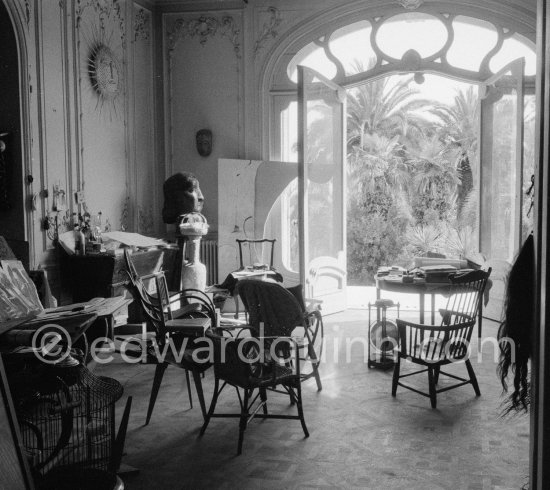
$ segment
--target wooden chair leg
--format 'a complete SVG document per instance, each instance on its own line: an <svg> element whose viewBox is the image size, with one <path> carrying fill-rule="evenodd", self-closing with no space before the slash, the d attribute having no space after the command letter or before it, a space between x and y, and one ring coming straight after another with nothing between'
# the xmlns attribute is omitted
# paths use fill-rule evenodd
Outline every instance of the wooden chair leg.
<svg viewBox="0 0 550 490"><path fill-rule="evenodd" d="M465 362L467 370L468 370L469 377L477 397L481 395L479 387L475 373L471 364L471 362L468 358Z"/></svg>
<svg viewBox="0 0 550 490"><path fill-rule="evenodd" d="M203 391L202 384L201 375L198 371L194 370L192 372L196 390L199 401L199 403L203 417L205 419L207 414Z"/></svg>
<svg viewBox="0 0 550 490"><path fill-rule="evenodd" d="M260 388L259 390L260 394L260 398L263 403L263 413L267 415L268 414L267 403L267 398L266 389L264 388Z"/></svg>
<svg viewBox="0 0 550 490"><path fill-rule="evenodd" d="M243 403L241 409L241 413L239 425L238 455L242 454L242 448L244 437L244 433L246 429L247 425L248 415L248 407L250 392L247 388L244 391L244 396Z"/></svg>
<svg viewBox="0 0 550 490"><path fill-rule="evenodd" d="M167 367L167 363L161 363L156 366L153 384L150 396L149 404L147 413L145 425L148 425L152 414L158 393L160 388L164 373Z"/></svg>
<svg viewBox="0 0 550 490"><path fill-rule="evenodd" d="M309 437L309 432L306 425L303 410L302 399L301 388L301 384L299 380L298 380L296 384L296 396L297 400L296 403L301 424L305 437Z"/></svg>
<svg viewBox="0 0 550 490"><path fill-rule="evenodd" d="M216 405L219 393L219 381L216 376L215 381L214 390L212 399L208 413L205 416L203 425L200 431L200 435L201 437L204 433L215 410Z"/></svg>
<svg viewBox="0 0 550 490"><path fill-rule="evenodd" d="M434 381L435 385L437 385L439 380L440 370L440 366L438 366L434 368Z"/></svg>
<svg viewBox="0 0 550 490"><path fill-rule="evenodd" d="M313 369L313 376L315 376L315 383L317 383L317 391L321 391L323 389L323 385L321 383L321 377L319 374L319 365L317 357L317 355L313 349L313 346L311 349L313 353L313 358L315 362L312 362L311 365Z"/></svg>
<svg viewBox="0 0 550 490"><path fill-rule="evenodd" d="M190 406L191 410L193 408L192 395L191 391L190 382L189 372L186 368L185 371L186 383L188 395Z"/></svg>
<svg viewBox="0 0 550 490"><path fill-rule="evenodd" d="M435 377L434 368L432 367L428 367L428 374L429 390L429 394L431 403L431 407L435 409L437 404L436 397L436 392Z"/></svg>
<svg viewBox="0 0 550 490"><path fill-rule="evenodd" d="M394 368L392 382L392 396L395 398L398 385L400 370L400 358L398 354L397 359Z"/></svg>
<svg viewBox="0 0 550 490"><path fill-rule="evenodd" d="M318 359L315 351L313 347L309 342L308 345L308 354L310 358L310 362L312 363L312 367L317 386L317 391L321 391L322 389L322 385L319 373L318 366Z"/></svg>

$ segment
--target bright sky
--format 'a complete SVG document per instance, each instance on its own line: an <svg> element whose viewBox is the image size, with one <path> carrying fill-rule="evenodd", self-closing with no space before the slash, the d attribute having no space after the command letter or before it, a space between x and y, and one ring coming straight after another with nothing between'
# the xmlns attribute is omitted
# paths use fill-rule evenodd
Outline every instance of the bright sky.
<svg viewBox="0 0 550 490"><path fill-rule="evenodd" d="M411 88L421 91L417 97L417 98L421 98L438 101L442 103L451 104L454 100L455 96L461 91L466 91L471 84L432 74L426 74L424 77L424 82L420 84L411 83ZM397 80L402 77L396 76L391 78ZM389 87L392 87L392 80L390 80Z"/></svg>

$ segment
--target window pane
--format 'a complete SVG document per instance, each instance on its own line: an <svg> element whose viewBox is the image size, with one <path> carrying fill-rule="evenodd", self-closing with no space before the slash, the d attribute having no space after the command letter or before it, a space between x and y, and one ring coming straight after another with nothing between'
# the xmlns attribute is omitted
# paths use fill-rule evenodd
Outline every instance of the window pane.
<svg viewBox="0 0 550 490"><path fill-rule="evenodd" d="M438 19L430 15L421 13L407 13L394 16L389 19L382 25L377 33L376 38L377 43L382 51L393 58L400 59L406 51L413 49L417 51L421 57L427 57L434 54L443 47L447 39L447 30L443 23Z"/></svg>
<svg viewBox="0 0 550 490"><path fill-rule="evenodd" d="M516 178L517 112L517 90L511 86L501 85L497 88L493 88L486 99L491 102L485 102L487 109L483 121L483 149L481 166L482 174L482 194L483 200L481 230L481 252L485 254L491 259L503 260L511 262L517 250L515 240L516 232L519 228L516 216L517 203L516 196ZM506 83L511 77L506 75L502 80Z"/></svg>
<svg viewBox="0 0 550 490"><path fill-rule="evenodd" d="M525 76L531 76L536 74L536 55L533 48L529 47L525 39L520 40L521 36L515 34L515 36L505 40L501 49L490 61L489 66L492 72L496 73L507 64L515 59L523 57L525 58Z"/></svg>
<svg viewBox="0 0 550 490"><path fill-rule="evenodd" d="M454 39L447 55L447 60L450 64L459 68L475 71L479 70L480 64L487 53L495 46L498 37L495 27L491 23L469 17L461 16L457 16L453 22L454 35Z"/></svg>
<svg viewBox="0 0 550 490"><path fill-rule="evenodd" d="M332 52L342 63L344 67L346 76L365 71L371 66L373 59L377 59L375 53L371 46L370 37L372 29L370 23L366 21L361 21L336 30L330 37L329 46Z"/></svg>
<svg viewBox="0 0 550 490"><path fill-rule="evenodd" d="M299 165L303 165L303 175L299 183L303 190L303 202L299 202L302 207L304 220L300 223L303 257L300 266L301 280L313 286L315 282L316 268L321 264L338 264L345 269L344 203L343 199L344 187L344 160L343 147L344 111L343 94L339 88L316 79L315 74L304 70L302 96L299 100L303 129L303 141L299 141ZM324 295L326 312L342 306L344 282L338 281L329 297ZM308 294L317 295L320 289L316 288Z"/></svg>
<svg viewBox="0 0 550 490"><path fill-rule="evenodd" d="M282 256L282 261L285 267L290 271L299 272L299 239L298 216L298 179L294 179L281 194L281 234Z"/></svg>
<svg viewBox="0 0 550 490"><path fill-rule="evenodd" d="M523 206L522 237L522 241L526 239L528 235L533 229L533 217L534 211L531 207L534 197L534 186L532 189L532 176L534 176L535 160L535 95L524 95L525 102L524 115L524 152L523 156L524 160L523 181ZM530 188L530 194L526 193Z"/></svg>
<svg viewBox="0 0 550 490"><path fill-rule="evenodd" d="M291 162L298 162L297 145L297 102L294 101L289 104L288 108L281 112L281 147L280 151L282 161Z"/></svg>
<svg viewBox="0 0 550 490"><path fill-rule="evenodd" d="M299 51L292 59L288 65L287 72L290 79L295 83L297 83L297 66L302 65L310 68L330 79L333 79L336 74L336 66L327 57L324 50L314 43L310 43Z"/></svg>

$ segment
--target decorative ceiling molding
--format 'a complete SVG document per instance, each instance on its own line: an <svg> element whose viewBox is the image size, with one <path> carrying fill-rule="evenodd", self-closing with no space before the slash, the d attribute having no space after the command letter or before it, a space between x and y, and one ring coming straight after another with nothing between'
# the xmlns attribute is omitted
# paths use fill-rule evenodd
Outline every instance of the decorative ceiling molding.
<svg viewBox="0 0 550 490"><path fill-rule="evenodd" d="M424 2L424 0L397 0L398 3L403 7L408 10L415 10L421 6Z"/></svg>
<svg viewBox="0 0 550 490"><path fill-rule="evenodd" d="M168 39L168 46L169 52L174 50L179 40L181 39L198 37L201 45L205 45L209 37L214 37L218 34L222 37L227 38L232 44L237 58L241 58L241 47L239 38L241 32L240 25L239 27L232 16L224 16L220 19L212 16L202 16L196 19L184 19L180 18L176 20L172 31L167 33Z"/></svg>
<svg viewBox="0 0 550 490"><path fill-rule="evenodd" d="M268 7L267 11L271 14L268 21L264 22L261 35L255 44L254 51L254 56L258 53L261 48L263 48L267 40L270 38L275 39L278 35L278 31L276 30L282 21L281 17L280 12L277 8L273 7Z"/></svg>
<svg viewBox="0 0 550 490"><path fill-rule="evenodd" d="M134 40L136 41L140 39L143 40L148 40L150 36L150 17L143 8L138 10L134 19Z"/></svg>

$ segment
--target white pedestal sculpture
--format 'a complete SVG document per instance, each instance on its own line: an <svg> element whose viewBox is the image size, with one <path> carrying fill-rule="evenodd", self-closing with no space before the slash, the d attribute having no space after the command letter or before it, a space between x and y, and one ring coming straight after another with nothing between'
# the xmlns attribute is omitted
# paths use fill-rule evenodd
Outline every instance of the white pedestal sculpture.
<svg viewBox="0 0 550 490"><path fill-rule="evenodd" d="M184 255L181 273L181 284L183 289L196 289L204 292L206 285L206 266L200 262L200 243L202 236L206 235L208 229L208 225L206 219L201 213L193 212L181 216L179 227L180 234L184 237L184 251L188 258L187 262Z"/></svg>

